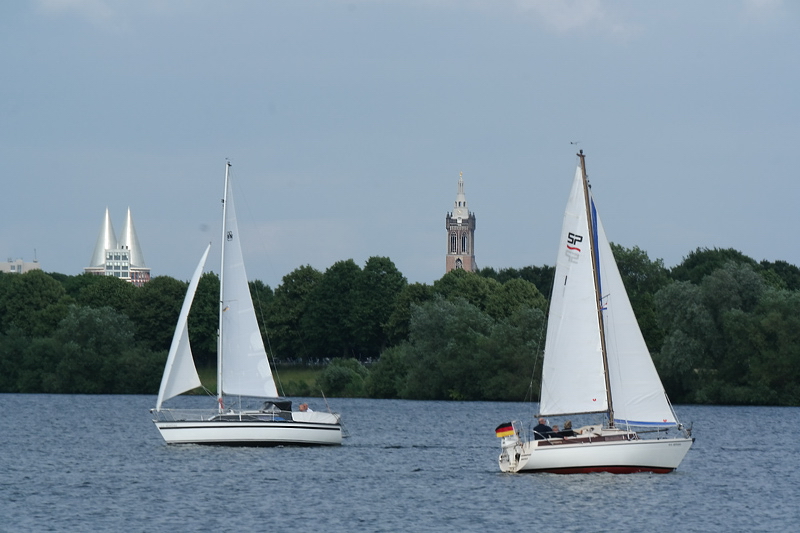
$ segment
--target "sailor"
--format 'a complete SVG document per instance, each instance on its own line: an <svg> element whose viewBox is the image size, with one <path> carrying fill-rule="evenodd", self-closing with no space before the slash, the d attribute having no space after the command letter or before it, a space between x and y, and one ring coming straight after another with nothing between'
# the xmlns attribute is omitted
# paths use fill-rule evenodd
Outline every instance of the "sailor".
<svg viewBox="0 0 800 533"><path fill-rule="evenodd" d="M546 419L542 417L538 419L538 425L533 428L535 440L540 440L546 438L552 432L552 428L546 424Z"/></svg>

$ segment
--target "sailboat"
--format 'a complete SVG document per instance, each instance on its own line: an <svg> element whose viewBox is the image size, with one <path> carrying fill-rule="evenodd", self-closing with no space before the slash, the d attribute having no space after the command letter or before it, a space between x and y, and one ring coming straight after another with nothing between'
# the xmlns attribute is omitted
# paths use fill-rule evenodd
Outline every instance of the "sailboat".
<svg viewBox="0 0 800 533"><path fill-rule="evenodd" d="M154 423L167 443L174 444L182 443L255 446L292 444L299 445L340 445L342 440L341 418L337 413L306 410L292 410L291 400L279 396L258 326L246 276L231 186L230 163L227 161L223 202L223 224L221 253L217 380L217 406L204 410L163 408L164 401L202 385L193 360L188 333L188 315L211 245L207 247L191 279L182 307L165 367L155 409L150 410L154 415Z"/></svg>
<svg viewBox="0 0 800 533"><path fill-rule="evenodd" d="M692 445L691 430L680 424L666 394L641 333L593 200L586 172L585 157L581 149L579 160L563 221L547 326L538 417L542 426L527 429L519 420L502 424L496 428L496 435L501 438L500 468L502 472L588 473L593 472L628 473L642 472L667 473L678 467ZM571 417L593 413L599 423L565 431L544 431L546 417Z"/></svg>

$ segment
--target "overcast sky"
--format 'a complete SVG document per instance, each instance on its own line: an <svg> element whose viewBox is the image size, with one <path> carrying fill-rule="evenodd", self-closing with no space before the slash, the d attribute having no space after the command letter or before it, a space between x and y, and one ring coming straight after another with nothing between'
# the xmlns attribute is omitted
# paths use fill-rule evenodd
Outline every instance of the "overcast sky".
<svg viewBox="0 0 800 533"><path fill-rule="evenodd" d="M586 0L342 0L274 1L38 0L0 4L0 150L3 209L0 227L0 257L32 261L35 255L45 271L78 274L88 266L107 206L118 237L130 207L147 266L156 274L188 280L207 242L219 243L222 190L226 158L231 160L248 276L276 287L283 276L305 263L323 271L337 261L353 258L361 267L370 256L389 256L410 282L432 283L444 274L446 245L445 214L452 210L461 171L470 210L477 215L476 258L478 265L499 268L554 264L562 215L576 165L576 147L584 150L595 198L610 240L627 247L638 246L671 268L697 247L734 248L755 259L784 260L800 266L797 158L800 145L800 2L772 0L642 2ZM210 256L208 269L218 271L218 254Z"/></svg>

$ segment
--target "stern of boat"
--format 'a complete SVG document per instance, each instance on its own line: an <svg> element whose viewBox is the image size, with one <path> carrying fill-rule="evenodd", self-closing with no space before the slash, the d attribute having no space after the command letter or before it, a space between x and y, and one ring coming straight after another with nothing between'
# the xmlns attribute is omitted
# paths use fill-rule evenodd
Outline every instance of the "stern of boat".
<svg viewBox="0 0 800 533"><path fill-rule="evenodd" d="M517 420L510 424L513 429L513 434L509 434L500 436L501 452L498 459L499 465L502 472L518 472L527 461L530 455L524 451L524 442L521 433L521 425Z"/></svg>

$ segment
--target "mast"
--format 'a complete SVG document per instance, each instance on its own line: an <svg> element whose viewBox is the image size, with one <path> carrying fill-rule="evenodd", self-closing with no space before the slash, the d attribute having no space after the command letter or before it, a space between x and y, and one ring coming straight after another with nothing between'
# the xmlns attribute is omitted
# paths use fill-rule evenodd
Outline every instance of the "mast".
<svg viewBox="0 0 800 533"><path fill-rule="evenodd" d="M222 231L221 242L220 275L219 317L218 324L219 324L217 352L217 391L218 405L220 412L223 410L223 399L222 378L223 356L222 352L223 342L222 342L224 333L222 329L223 320L222 319L224 300L224 281L225 250L226 234L227 230L226 226L227 214L227 196L229 177L229 173L231 165L230 161L226 161L226 167L224 189L222 204Z"/></svg>
<svg viewBox="0 0 800 533"><path fill-rule="evenodd" d="M592 203L590 198L588 181L585 164L585 156L582 149L578 154L580 161L583 184L585 204L589 233L592 269L596 298L597 318L600 336L602 358L608 408L609 426L614 427L614 413L609 375L607 350L604 327L602 299L597 246L597 226Z"/></svg>

